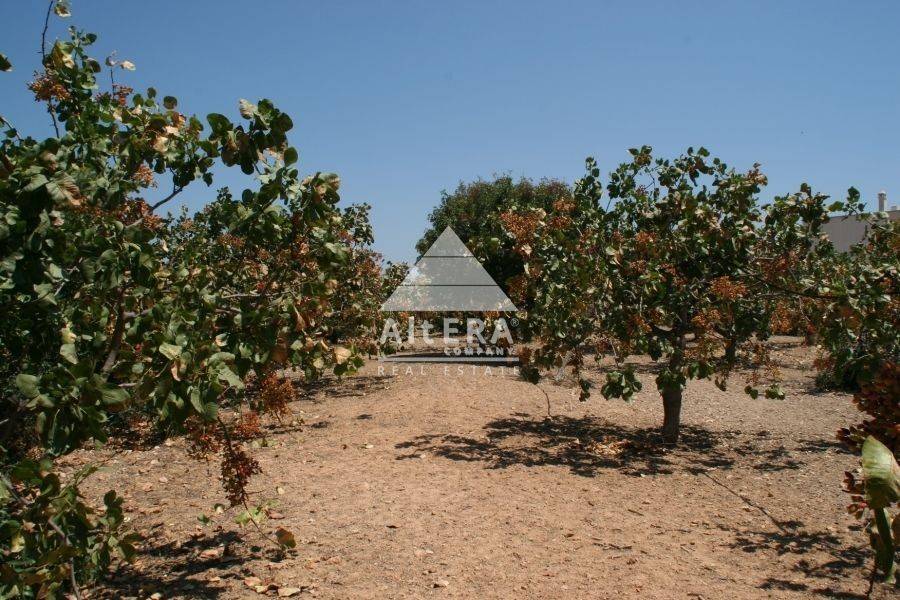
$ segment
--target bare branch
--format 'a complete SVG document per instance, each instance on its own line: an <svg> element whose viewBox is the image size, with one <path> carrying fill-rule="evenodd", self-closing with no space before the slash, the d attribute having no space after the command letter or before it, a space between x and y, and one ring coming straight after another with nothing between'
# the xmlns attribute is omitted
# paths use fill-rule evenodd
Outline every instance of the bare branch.
<svg viewBox="0 0 900 600"><path fill-rule="evenodd" d="M46 38L53 7L56 0L50 0L46 14L41 37L41 47L42 63L45 67L46 59ZM57 139L60 136L58 124L55 113L55 108L52 99L48 99L48 111L51 117Z"/></svg>
<svg viewBox="0 0 900 600"><path fill-rule="evenodd" d="M158 202L150 206L150 212L154 212L158 208L171 200L179 194L184 188L184 186L173 186L173 191L169 195Z"/></svg>

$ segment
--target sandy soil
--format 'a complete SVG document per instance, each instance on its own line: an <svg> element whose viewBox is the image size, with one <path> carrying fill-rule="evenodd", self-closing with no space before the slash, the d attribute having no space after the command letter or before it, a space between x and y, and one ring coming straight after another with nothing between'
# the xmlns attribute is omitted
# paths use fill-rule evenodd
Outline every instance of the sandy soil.
<svg viewBox="0 0 900 600"><path fill-rule="evenodd" d="M267 533L284 526L296 535L297 551L281 559L252 527L241 530L233 522L233 511L217 514L213 505L224 500L214 468L188 458L183 440L138 450L79 452L71 462L103 458L109 462L86 485L91 495L113 488L125 490L132 525L146 537L143 555L135 565L122 565L93 597L262 598L280 593L325 598L708 598L865 598L872 558L855 520L843 511L848 498L839 490L843 472L856 462L834 442L835 429L858 418L846 394L813 392L810 350L787 344L777 354L784 367L787 401L744 397L740 375L732 380L733 391L721 392L709 382L692 382L685 395L683 444L671 451L657 448L655 428L661 423L661 402L655 392L651 365L642 368L644 390L631 404L594 398L582 404L568 387L542 383L541 390L501 370L437 365L399 366L396 374L373 360L358 376L313 390L292 409L307 422L303 427L271 426L264 446L253 451L264 471L252 481L256 499L274 498L271 518L261 526ZM891 591L877 588L873 597L890 597ZM200 514L208 515L213 523L201 526Z"/></svg>

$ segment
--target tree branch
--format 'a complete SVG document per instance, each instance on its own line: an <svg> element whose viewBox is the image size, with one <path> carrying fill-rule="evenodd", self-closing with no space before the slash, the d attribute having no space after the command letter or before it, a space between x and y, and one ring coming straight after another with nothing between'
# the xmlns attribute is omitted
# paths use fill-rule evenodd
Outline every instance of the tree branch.
<svg viewBox="0 0 900 600"><path fill-rule="evenodd" d="M171 200L181 192L184 188L184 186L173 186L173 191L169 195L158 202L150 206L150 212L154 212L158 208Z"/></svg>
<svg viewBox="0 0 900 600"><path fill-rule="evenodd" d="M101 373L106 374L112 369L116 362L121 345L124 332L124 323L125 319L124 306L124 299L125 289L121 288L118 296L116 314L116 322L114 329L110 351L101 369Z"/></svg>
<svg viewBox="0 0 900 600"><path fill-rule="evenodd" d="M51 16L52 10L56 0L50 0L46 14L41 37L41 46L42 64L46 70L46 37L49 25L49 21ZM48 99L48 111L51 116L56 137L60 136L58 124L55 113L55 108L52 99Z"/></svg>

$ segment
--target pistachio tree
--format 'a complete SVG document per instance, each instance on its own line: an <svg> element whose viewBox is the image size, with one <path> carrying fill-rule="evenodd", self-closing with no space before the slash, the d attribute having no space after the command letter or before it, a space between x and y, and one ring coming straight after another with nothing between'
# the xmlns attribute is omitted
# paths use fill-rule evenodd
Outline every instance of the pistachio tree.
<svg viewBox="0 0 900 600"><path fill-rule="evenodd" d="M269 101L240 101L236 117L213 113L202 119L182 113L176 99L151 88L140 94L121 84L105 88L104 66L88 53L96 36L70 28L70 38L45 45L43 67L28 87L47 109L58 134L37 140L4 119L0 155L0 562L0 594L48 597L66 588L77 596L78 586L100 572L114 556L131 557L135 540L122 531L121 499L111 490L100 513L81 500L78 484L87 472L61 483L54 459L87 443L104 443L114 414L143 414L164 434L190 433L197 456L215 452L221 456L221 478L227 498L252 518L260 512L248 503L247 481L259 468L244 443L258 433L259 414L282 412L294 389L277 375L289 367L307 381L333 369L341 375L361 363L355 344L361 327L334 336L335 311L354 298L334 296L359 238L351 229L365 226L365 212L350 220L337 207L339 178L326 172L300 176L297 150L287 141L293 120ZM239 192L222 187L196 215L173 217L162 213L190 186L203 194L213 183L215 165L255 176L255 182ZM109 59L107 69L134 69L130 62ZM69 16L67 4L50 2L59 17ZM0 67L11 68L5 56Z"/></svg>
<svg viewBox="0 0 900 600"><path fill-rule="evenodd" d="M820 369L827 371L841 365L842 372L852 373L855 390L852 401L864 417L860 422L841 428L837 437L851 450L861 454L862 471L845 473L844 488L852 496L848 511L865 522L876 557L876 563L886 581L895 580L894 556L900 545L900 514L896 511L900 497L900 475L895 458L900 452L900 221L889 221L879 214L870 217L868 238L852 248L842 266L819 284L828 299L819 305L814 317L821 347L826 354L819 362Z"/></svg>
<svg viewBox="0 0 900 600"><path fill-rule="evenodd" d="M601 183L599 169L591 158L587 161L588 174L577 183L573 201L558 201L550 212L518 210L504 216L509 229L519 242L518 249L528 257L528 269L538 293L529 319L540 329L541 346L525 353L524 375L536 381L541 369L571 367L578 377L584 399L589 396L590 382L580 374L586 355L612 355L615 361L601 390L604 396L629 398L642 386L627 358L644 353L661 366L655 381L664 405L663 437L669 444L678 441L683 392L690 379L712 378L723 388L740 350L754 357L758 340L769 333L767 305L755 294L754 253L760 235L756 225L762 216L757 196L766 179L757 166L739 173L700 147L672 160L654 158L650 147L631 149L632 159L611 173L606 187ZM765 391L771 397L782 396L776 385ZM748 384L747 393L758 394L753 381Z"/></svg>
<svg viewBox="0 0 900 600"><path fill-rule="evenodd" d="M838 382L854 391L852 401L865 416L861 422L840 428L838 437L848 449L861 454L862 469L845 473L844 488L852 496L848 511L865 521L877 559L876 564L888 581L893 580L895 548L900 538L900 520L891 513L897 502L897 470L895 456L900 449L900 273L900 223L882 214L862 214L864 206L858 191L851 187L845 200L833 202L804 184L798 193L777 197L767 206L756 253L754 278L777 302L776 312L788 305L791 317L804 323L817 336L819 381ZM836 253L822 228L836 211L866 221L867 236L844 253Z"/></svg>

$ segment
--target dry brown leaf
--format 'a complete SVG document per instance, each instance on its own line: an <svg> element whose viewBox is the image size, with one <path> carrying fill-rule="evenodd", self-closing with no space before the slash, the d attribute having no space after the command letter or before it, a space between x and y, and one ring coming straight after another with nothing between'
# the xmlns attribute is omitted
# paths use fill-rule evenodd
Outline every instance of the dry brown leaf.
<svg viewBox="0 0 900 600"><path fill-rule="evenodd" d="M222 548L213 548L202 551L199 555L201 559L216 559L221 557Z"/></svg>

